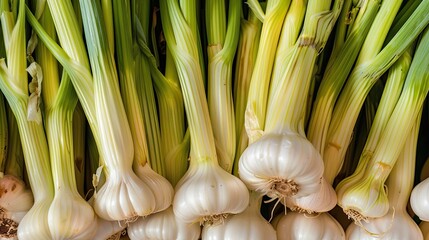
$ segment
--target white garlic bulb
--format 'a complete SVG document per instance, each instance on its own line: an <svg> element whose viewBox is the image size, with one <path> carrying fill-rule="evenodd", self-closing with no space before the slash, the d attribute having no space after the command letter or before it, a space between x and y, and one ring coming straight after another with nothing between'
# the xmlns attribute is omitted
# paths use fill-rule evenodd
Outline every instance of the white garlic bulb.
<svg viewBox="0 0 429 240"><path fill-rule="evenodd" d="M245 210L249 202L249 194L247 188L241 180L225 171L217 164L210 161L193 163L192 160L189 169L176 186L176 192L173 203L173 207L174 213L179 220L185 223L193 223L198 222L211 224L222 220L229 214L236 214Z"/></svg>
<svg viewBox="0 0 429 240"><path fill-rule="evenodd" d="M246 240L258 240L262 239L267 240L277 240L276 232L271 224L261 215L260 210L261 196L252 196L249 206L244 212L229 217L222 223L211 225L203 226L202 237L203 240L216 240L220 239L229 240L237 240L241 239Z"/></svg>
<svg viewBox="0 0 429 240"><path fill-rule="evenodd" d="M429 178L428 178L418 184L413 188L410 199L410 203L412 208L414 212L421 220L425 221L429 221Z"/></svg>
<svg viewBox="0 0 429 240"><path fill-rule="evenodd" d="M133 171L123 169L121 173L120 171L111 169L105 183L94 196L94 209L98 216L106 220L114 221L115 220L122 220L131 221L139 216L146 216L154 212L156 206L155 197L150 188L141 180L137 176Z"/></svg>
<svg viewBox="0 0 429 240"><path fill-rule="evenodd" d="M201 229L198 223L185 223L177 219L174 215L172 207L170 207L165 210L157 213L155 213L143 218L139 218L136 222L130 223L127 229L128 235L131 240L163 240L167 239L182 240L198 240L200 236Z"/></svg>
<svg viewBox="0 0 429 240"><path fill-rule="evenodd" d="M172 202L174 194L174 190L172 186L168 180L154 171L147 162L144 166L139 165L134 167L135 171L137 175L152 191L154 195L155 199L155 204L154 212L158 212L164 210L170 206Z"/></svg>
<svg viewBox="0 0 429 240"><path fill-rule="evenodd" d="M396 210L391 208L387 214L380 218L368 219L368 221L360 221L361 226L354 224L350 224L346 231L346 235L347 239L352 240L376 240L380 239L391 240L401 240L408 239L419 240L423 240L423 236L421 231L418 226L408 214L404 210L400 209Z"/></svg>
<svg viewBox="0 0 429 240"><path fill-rule="evenodd" d="M340 224L331 216L327 213L322 213L314 215L295 212L290 212L283 216L282 217L277 224L277 239L280 240L342 240L346 239L344 231Z"/></svg>
<svg viewBox="0 0 429 240"><path fill-rule="evenodd" d="M278 198L282 200L286 197L303 197L318 191L321 187L320 180L323 175L324 168L322 159L319 153L305 137L297 133L289 131L280 134L272 133L266 133L259 139L255 142L249 145L242 155L239 161L239 171L240 177L246 184L250 190L257 191L274 199Z"/></svg>

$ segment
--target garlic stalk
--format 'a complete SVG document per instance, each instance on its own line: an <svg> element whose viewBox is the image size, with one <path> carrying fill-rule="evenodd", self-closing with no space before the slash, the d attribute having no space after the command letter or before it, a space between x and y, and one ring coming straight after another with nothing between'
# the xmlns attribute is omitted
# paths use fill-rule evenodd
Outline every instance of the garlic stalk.
<svg viewBox="0 0 429 240"><path fill-rule="evenodd" d="M419 227L423 235L423 237L425 240L429 239L429 222L423 221L419 224Z"/></svg>
<svg viewBox="0 0 429 240"><path fill-rule="evenodd" d="M3 177L5 173L4 174L4 170L7 158L7 152L9 140L7 119L5 102L3 96L3 95L0 90L0 177Z"/></svg>
<svg viewBox="0 0 429 240"><path fill-rule="evenodd" d="M199 63L202 57L199 53L198 49L199 35L193 31L193 27L197 22L195 14L196 1L188 1L180 4L175 0L161 0L160 4L161 14L165 37L175 63L183 93L186 112L189 126L191 146L190 159L190 165L188 170L176 186L176 192L173 203L173 209L176 217L185 223L193 223L197 222L210 224L220 222L229 214L235 214L243 211L248 204L249 196L245 185L237 178L222 169L218 163L213 132L211 125L207 102L204 90L202 68Z"/></svg>
<svg viewBox="0 0 429 240"><path fill-rule="evenodd" d="M185 240L198 240L200 236L201 229L198 223L185 223L175 217L172 206L165 210L151 215L144 218L139 218L136 222L130 223L127 229L127 233L131 240L162 240L166 239Z"/></svg>
<svg viewBox="0 0 429 240"><path fill-rule="evenodd" d="M239 159L242 153L248 145L248 137L244 126L245 110L247 102L249 88L251 77L255 64L261 31L262 24L252 11L249 11L247 20L242 17L240 27L240 36L235 60L233 96L235 113L236 145L236 152L233 169L234 175L238 175L238 165Z"/></svg>
<svg viewBox="0 0 429 240"><path fill-rule="evenodd" d="M155 156L149 154L148 142L146 138L146 132L147 128L151 124L145 124L145 119L143 109L140 104L138 92L136 88L137 82L142 80L137 77L139 71L149 70L141 67L143 62L142 54L138 53L136 55L132 52L138 49L133 41L132 30L132 26L130 17L131 13L130 3L126 1L115 1L113 4L113 14L115 29L115 40L116 54L118 59L119 79L121 94L129 121L134 147L134 153L133 168L138 177L144 182L151 191L155 200L155 205L153 212L162 211L170 206L173 198L174 192L173 188L169 182L160 175L153 171L147 160L148 156ZM161 171L164 167L160 160L153 159L156 163L157 169ZM159 139L154 137L153 142Z"/></svg>
<svg viewBox="0 0 429 240"><path fill-rule="evenodd" d="M48 213L48 223L52 239L81 239L90 238L94 235L97 222L93 208L83 199L78 190L76 181L73 136L73 118L74 112L78 99L68 75L64 73L60 83L58 65L56 60L45 46L39 45L36 49L36 61L40 66L40 70L43 74L42 86L44 90L42 96L44 101L45 107L44 111L46 132L49 146L55 194ZM45 8L40 18L40 22L51 36L55 36L55 30L50 13L48 8Z"/></svg>
<svg viewBox="0 0 429 240"><path fill-rule="evenodd" d="M48 224L48 210L54 195L52 176L50 171L49 154L48 147L43 125L34 121L28 121L27 111L30 107L35 115L40 117L40 110L37 103L40 92L39 84L36 84L36 89L32 89L34 94L32 99L36 104L29 106L30 98L28 95L29 90L28 85L26 68L25 7L25 1L16 2L19 11L15 14L10 11L8 2L4 1L1 7L1 21L5 46L7 55L7 60L0 60L0 88L4 95L17 121L22 147L24 154L26 167L34 199L34 204L21 221L18 227L18 239L51 239Z"/></svg>
<svg viewBox="0 0 429 240"><path fill-rule="evenodd" d="M321 240L346 240L344 231L339 223L329 214L324 212L316 214L305 214L297 212L290 212L281 217L276 226L277 236L278 240Z"/></svg>
<svg viewBox="0 0 429 240"><path fill-rule="evenodd" d="M241 9L241 2L236 0L230 0L227 8L224 1L216 1L208 0L205 4L207 40L208 70L208 104L211 123L213 127L213 131L219 164L226 172L232 172L236 148L236 139L235 120L232 95L232 86L233 64L239 37L239 29ZM227 10L228 8L228 15L226 15Z"/></svg>
<svg viewBox="0 0 429 240"><path fill-rule="evenodd" d="M397 161L390 174L386 184L389 192L388 196L390 207L389 211L383 216L378 218L370 219L366 222L363 221L358 224L351 224L347 229L346 233L347 239L406 239L419 239L423 240L423 236L421 231L416 223L407 213L407 206L410 194L412 189L414 177L417 141L420 123L421 111L416 122Z"/></svg>
<svg viewBox="0 0 429 240"><path fill-rule="evenodd" d="M363 173L359 180L352 179L353 183L346 187L343 186L343 193L339 197L339 205L353 216L356 221L373 217L380 217L386 214L389 208L386 192L384 188L384 183L396 161L402 149L421 108L424 100L429 90L427 67L428 63L425 52L429 47L429 35L426 28L417 47L400 96L391 115L383 131L380 136L375 149L372 153L362 155L363 158L367 158Z"/></svg>
<svg viewBox="0 0 429 240"><path fill-rule="evenodd" d="M250 190L257 191L267 195L273 199L278 199L282 201L287 197L300 198L319 191L321 186L320 180L323 174L323 162L319 153L307 139L304 132L304 119L306 102L315 62L318 55L323 48L338 16L342 5L342 1L335 1L331 10L331 1L323 2L309 1L301 34L294 46L287 68L282 75L282 79L275 83L275 87L271 85L268 99L265 123L262 136L258 140L254 141L258 137L251 137L253 129L257 129L260 124L258 114L262 109L254 109L256 104L249 94L246 121L248 133L251 140L249 145L240 158L239 167L240 178L246 183Z"/></svg>
<svg viewBox="0 0 429 240"><path fill-rule="evenodd" d="M29 21L40 38L62 65L70 76L84 110L98 146L102 161L106 166L107 177L105 183L96 194L94 207L97 214L108 220L131 220L139 216L144 216L153 212L155 206L154 197L150 190L135 174L132 170L132 162L134 149L130 130L120 95L115 65L104 37L103 25L96 19L101 13L98 2L86 1L80 2L87 41L92 70L94 75L93 79L87 67L75 61L71 61L70 57L47 35L35 19L29 14ZM74 14L71 4L67 1L48 1L55 24L67 26L71 29L78 29L76 21L72 21ZM74 35L75 40L83 41L80 36Z"/></svg>
<svg viewBox="0 0 429 240"><path fill-rule="evenodd" d="M223 239L227 240L240 239L257 240L261 239L270 240L277 240L276 232L271 224L261 215L260 210L262 197L259 193L251 192L249 205L246 210L238 214L228 218L221 224L208 226L204 226L202 232L202 239L207 240L212 240Z"/></svg>

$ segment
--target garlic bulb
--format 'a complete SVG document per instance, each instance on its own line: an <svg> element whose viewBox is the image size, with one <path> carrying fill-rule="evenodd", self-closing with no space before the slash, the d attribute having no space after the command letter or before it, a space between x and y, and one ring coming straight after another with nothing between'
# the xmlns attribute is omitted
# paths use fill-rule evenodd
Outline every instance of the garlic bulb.
<svg viewBox="0 0 429 240"><path fill-rule="evenodd" d="M251 190L260 192L274 199L278 198L282 200L286 197L303 197L316 192L320 190L321 186L320 180L323 175L324 166L320 154L306 138L299 134L289 131L281 134L269 133L264 134L259 140L249 145L242 155L239 162L239 171L240 177Z"/></svg>
<svg viewBox="0 0 429 240"><path fill-rule="evenodd" d="M386 192L384 183L387 176L385 172L388 169L384 169L385 166L378 166L378 170L374 170L372 174L367 174L351 182L351 188L348 183L337 187L338 205L343 208L344 212L355 221L358 222L364 219L384 216L389 211L389 203Z"/></svg>
<svg viewBox="0 0 429 240"><path fill-rule="evenodd" d="M182 240L198 240L200 236L201 229L198 223L185 223L177 219L174 215L172 207L170 207L165 210L148 216L143 218L139 218L136 222L130 223L127 229L128 235L131 240L163 240L167 239Z"/></svg>
<svg viewBox="0 0 429 240"><path fill-rule="evenodd" d="M48 213L51 203L51 201L47 199L40 200L35 197L35 202L31 209L27 213L21 221L18 227L18 239L22 240L45 239L52 239L48 223ZM40 221L40 219L46 219L46 221Z"/></svg>
<svg viewBox="0 0 429 240"><path fill-rule="evenodd" d="M198 162L194 163L191 161L190 167L184 176L179 182L176 187L176 192L173 203L173 207L174 213L179 220L185 223L193 223L197 222L211 224L221 222L226 218L228 214L236 214L245 210L249 202L249 194L247 189L241 180L225 171L215 162L210 161L204 162Z"/></svg>
<svg viewBox="0 0 429 240"><path fill-rule="evenodd" d="M280 240L308 240L312 239L317 240L339 240L346 239L344 231L339 223L331 216L327 213L321 213L316 215L306 214L295 212L290 212L283 216L282 217L277 224L277 239Z"/></svg>
<svg viewBox="0 0 429 240"><path fill-rule="evenodd" d="M95 230L95 234L92 239L94 240L119 239L123 230L125 229L126 225L125 223L116 221L108 221L101 218L97 217L97 229ZM114 236L119 236L116 238L112 237Z"/></svg>
<svg viewBox="0 0 429 240"><path fill-rule="evenodd" d="M0 231L0 238L11 239L17 239L17 228L19 224L24 216L26 214L33 204L33 196L30 190L25 188L25 183L17 177L10 175L4 175L0 180Z"/></svg>
<svg viewBox="0 0 429 240"><path fill-rule="evenodd" d="M299 198L289 197L286 198L286 206L290 208L292 211L296 211L308 213L323 212L328 212L336 206L337 202L337 198L336 193L331 184L329 184L323 177L321 180L321 187L319 191L313 194Z"/></svg>
<svg viewBox="0 0 429 240"><path fill-rule="evenodd" d="M155 207L153 212L159 212L164 210L170 206L172 202L174 194L174 190L172 186L168 180L157 173L150 167L148 163L143 166L139 165L134 168L137 175L152 191L154 195L155 199Z"/></svg>
<svg viewBox="0 0 429 240"><path fill-rule="evenodd" d="M48 220L49 228L51 233L52 239L92 239L95 233L97 226L96 216L92 207L81 197L77 191L72 191L67 188L58 188L56 191L55 196L49 209L48 216Z"/></svg>
<svg viewBox="0 0 429 240"><path fill-rule="evenodd" d="M352 240L365 240L363 239L374 240L380 239L399 240L409 239L418 240L423 240L423 236L421 231L418 226L408 214L403 210L396 210L391 208L387 214L382 217L378 218L370 219L366 222L362 221L360 227L356 224L350 224L346 231L346 235L347 239Z"/></svg>
<svg viewBox="0 0 429 240"><path fill-rule="evenodd" d="M273 227L260 213L261 195L253 193L248 207L244 212L229 217L222 223L214 225L203 226L202 239L207 240L219 240L217 239L232 240L242 239L251 240L258 240L262 239L267 240L277 240L276 233Z"/></svg>
<svg viewBox="0 0 429 240"><path fill-rule="evenodd" d="M111 169L105 183L94 196L94 209L98 216L106 220L114 221L115 220L122 220L131 221L139 216L146 216L154 212L156 206L155 197L150 188L141 180L137 176L133 171L123 169L121 173L117 170Z"/></svg>
<svg viewBox="0 0 429 240"><path fill-rule="evenodd" d="M410 203L412 208L414 212L421 220L425 221L429 221L429 178L428 178L416 185L412 191L410 199Z"/></svg>

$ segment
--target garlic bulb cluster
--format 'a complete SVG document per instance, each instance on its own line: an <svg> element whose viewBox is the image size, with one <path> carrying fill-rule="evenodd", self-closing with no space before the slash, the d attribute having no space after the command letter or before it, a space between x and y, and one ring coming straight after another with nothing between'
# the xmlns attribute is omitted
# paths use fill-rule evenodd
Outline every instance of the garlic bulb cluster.
<svg viewBox="0 0 429 240"><path fill-rule="evenodd" d="M421 220L425 221L429 221L429 178L428 178L418 184L413 188L410 199L410 203L412 208L414 212Z"/></svg>
<svg viewBox="0 0 429 240"><path fill-rule="evenodd" d="M319 191L321 187L320 179L322 178L324 169L323 162L319 153L305 137L297 133L291 132L286 132L281 134L271 133L264 134L260 139L249 145L242 155L239 162L239 171L240 177L246 184L250 190L257 191L268 196L273 199L278 199L283 200L288 197L300 198Z"/></svg>
<svg viewBox="0 0 429 240"><path fill-rule="evenodd" d="M151 189L156 201L155 202L155 207L153 211L154 213L162 211L166 209L171 205L173 198L174 194L174 190L170 182L165 178L157 173L152 169L148 163L143 166L139 166L133 168L139 178Z"/></svg>
<svg viewBox="0 0 429 240"><path fill-rule="evenodd" d="M143 218L139 218L136 222L130 223L127 229L127 233L131 240L163 240L167 239L184 240L198 240L200 236L201 229L198 223L185 223L177 219L174 214L171 206L165 210L151 215Z"/></svg>
<svg viewBox="0 0 429 240"><path fill-rule="evenodd" d="M400 240L408 239L419 240L423 240L423 235L419 227L409 215L405 211L401 209L397 210L391 208L387 214L382 217L378 218L370 219L367 221L362 221L360 227L356 224L350 224L346 231L346 235L347 239L352 240L375 240L379 239Z"/></svg>
<svg viewBox="0 0 429 240"><path fill-rule="evenodd" d="M247 188L241 180L225 171L217 164L212 162L200 162L192 164L192 160L188 170L176 186L176 192L173 203L173 207L174 213L179 220L185 223L192 223L199 222L205 224L212 224L221 222L226 218L228 214L236 214L245 210L249 202L249 194Z"/></svg>
<svg viewBox="0 0 429 240"><path fill-rule="evenodd" d="M312 214L306 214L295 212L290 212L280 218L276 226L278 240L342 240L346 239L344 231L340 224L328 213Z"/></svg>
<svg viewBox="0 0 429 240"><path fill-rule="evenodd" d="M229 240L243 239L252 240L258 240L262 239L267 240L277 240L276 233L273 227L260 213L261 196L259 194L251 193L251 199L248 207L244 212L228 217L223 223L214 225L204 226L202 233L202 239L207 240L216 240L220 239Z"/></svg>
<svg viewBox="0 0 429 240"><path fill-rule="evenodd" d="M1 225L0 237L4 238L13 239L17 239L17 228L24 216L29 210L33 204L33 196L30 190L25 188L25 183L17 177L10 175L4 175L0 180L0 227Z"/></svg>

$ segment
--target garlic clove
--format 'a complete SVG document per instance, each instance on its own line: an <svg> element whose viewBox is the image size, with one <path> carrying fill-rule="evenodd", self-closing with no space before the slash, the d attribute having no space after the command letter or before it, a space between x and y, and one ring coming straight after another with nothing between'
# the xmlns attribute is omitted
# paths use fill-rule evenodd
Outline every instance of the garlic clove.
<svg viewBox="0 0 429 240"><path fill-rule="evenodd" d="M19 223L32 206L33 204L33 196L31 191L25 187L25 183L20 179L12 175L4 175L0 180L0 212L3 217L8 218L18 223Z"/></svg>
<svg viewBox="0 0 429 240"><path fill-rule="evenodd" d="M113 221L127 221L125 222L133 221L139 217L137 216L146 216L154 212L156 206L155 197L150 188L141 180L137 176L133 171L118 172L115 170L110 171L105 183L95 195L94 198L94 209L97 215L106 220Z"/></svg>
<svg viewBox="0 0 429 240"><path fill-rule="evenodd" d="M293 211L308 213L323 212L327 212L331 210L336 206L337 202L337 196L335 191L331 185L323 177L321 180L321 187L319 191L313 194L299 198L291 197L286 198L286 206L290 208Z"/></svg>
<svg viewBox="0 0 429 240"><path fill-rule="evenodd" d="M245 210L249 202L249 194L247 189L243 182L238 178L228 173L216 164L209 162L200 162L193 165L191 160L191 165L186 173L179 182L176 187L176 193L173 202L173 208L175 216L185 223L194 223L198 222L206 224L211 224L221 222L226 218L228 214L236 214Z"/></svg>
<svg viewBox="0 0 429 240"><path fill-rule="evenodd" d="M411 193L410 200L411 207L415 214L423 221L429 221L429 178L428 178L416 185L413 189Z"/></svg>
<svg viewBox="0 0 429 240"><path fill-rule="evenodd" d="M154 211L154 212L158 212L162 211L166 209L171 205L174 195L174 190L171 184L168 180L157 173L150 167L147 162L144 166L140 166L135 167L135 171L138 177L151 189L156 201L156 205Z"/></svg>
<svg viewBox="0 0 429 240"><path fill-rule="evenodd" d="M96 216L92 207L79 195L77 191L75 192L70 191L65 188L57 188L56 192L48 213L48 220L49 228L51 233L52 239L92 239L95 233L97 226Z"/></svg>
<svg viewBox="0 0 429 240"><path fill-rule="evenodd" d="M344 231L341 226L330 214L326 213L322 213L314 215L306 214L295 212L291 212L283 215L277 224L277 239L280 240L342 240L346 239Z"/></svg>
<svg viewBox="0 0 429 240"><path fill-rule="evenodd" d="M366 222L360 222L361 226L354 224L350 224L346 231L346 235L347 239L352 240L366 240L364 239L373 240L383 239L396 240L412 239L415 240L423 240L423 235L417 224L413 220L408 214L401 210L400 209L397 213L392 207L387 214L381 217L377 218L370 219Z"/></svg>
<svg viewBox="0 0 429 240"><path fill-rule="evenodd" d="M320 190L320 180L323 175L324 167L322 159L319 153L309 141L298 133L288 132L282 134L266 133L257 141L249 145L242 155L239 161L239 171L240 177L251 190L257 191L274 199L278 198L283 199L286 197L303 197L316 192Z"/></svg>
<svg viewBox="0 0 429 240"><path fill-rule="evenodd" d="M170 207L165 210L157 213L155 213L143 218L140 218L136 221L130 224L127 229L128 235L131 240L163 240L167 239L182 240L198 240L200 236L201 229L198 223L191 224L182 222L175 217L172 207Z"/></svg>

